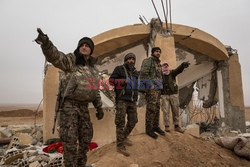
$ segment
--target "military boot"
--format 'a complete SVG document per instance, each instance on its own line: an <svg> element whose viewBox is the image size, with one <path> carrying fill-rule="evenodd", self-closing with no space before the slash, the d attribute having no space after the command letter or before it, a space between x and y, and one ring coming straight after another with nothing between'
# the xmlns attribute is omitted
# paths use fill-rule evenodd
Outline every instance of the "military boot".
<svg viewBox="0 0 250 167"><path fill-rule="evenodd" d="M164 136L165 134L165 132L164 131L159 128L161 127L157 127L153 129L155 130L154 131L158 133L159 134Z"/></svg>
<svg viewBox="0 0 250 167"><path fill-rule="evenodd" d="M175 131L179 132L180 133L184 133L186 131L184 129L179 126L175 126Z"/></svg>
<svg viewBox="0 0 250 167"><path fill-rule="evenodd" d="M165 126L165 132L170 132L170 127L169 126Z"/></svg>
<svg viewBox="0 0 250 167"><path fill-rule="evenodd" d="M128 156L126 157L130 156L130 154L127 150L125 146L118 146L117 148L117 152L118 152L124 155L124 156Z"/></svg>
<svg viewBox="0 0 250 167"><path fill-rule="evenodd" d="M128 146L132 146L133 144L131 140L127 138L125 138L123 143Z"/></svg>
<svg viewBox="0 0 250 167"><path fill-rule="evenodd" d="M147 131L146 134L151 137L155 139L157 139L158 135L156 134L151 130L152 131Z"/></svg>

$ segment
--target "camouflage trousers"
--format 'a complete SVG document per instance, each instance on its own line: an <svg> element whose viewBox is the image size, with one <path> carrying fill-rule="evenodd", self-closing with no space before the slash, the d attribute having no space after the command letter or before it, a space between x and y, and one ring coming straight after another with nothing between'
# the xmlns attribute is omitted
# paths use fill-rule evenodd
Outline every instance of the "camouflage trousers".
<svg viewBox="0 0 250 167"><path fill-rule="evenodd" d="M146 118L145 122L146 132L150 131L154 128L155 128L159 126L160 102L161 92L160 90L150 89L149 90L146 94L146 99L147 103L146 108Z"/></svg>
<svg viewBox="0 0 250 167"><path fill-rule="evenodd" d="M170 125L170 121L169 117L170 113L170 109L172 112L172 117L174 125L179 125L179 103L178 94L175 94L171 95L162 95L161 98L162 99L161 102L161 108L163 112L163 118L164 124L165 126L169 126Z"/></svg>
<svg viewBox="0 0 250 167"><path fill-rule="evenodd" d="M115 117L116 131L117 145L118 147L123 145L124 140L131 132L135 126L138 121L137 114L137 110L136 103L122 100L118 100L116 103L116 113ZM127 121L125 126L125 121L126 115L127 113Z"/></svg>
<svg viewBox="0 0 250 167"><path fill-rule="evenodd" d="M93 129L88 109L88 104L84 104L71 100L69 100L65 99L62 109L60 113L60 121L59 123L60 127L59 131L60 139L61 139L63 143L64 155L64 163L65 167L81 167L85 166L87 161L87 157L88 147L92 139L93 135ZM78 147L77 145L77 140L79 143Z"/></svg>

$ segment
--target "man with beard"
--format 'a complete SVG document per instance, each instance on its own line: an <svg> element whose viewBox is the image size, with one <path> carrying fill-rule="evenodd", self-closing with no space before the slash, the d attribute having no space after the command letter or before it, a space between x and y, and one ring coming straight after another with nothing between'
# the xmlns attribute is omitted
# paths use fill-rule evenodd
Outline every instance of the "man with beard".
<svg viewBox="0 0 250 167"><path fill-rule="evenodd" d="M116 131L117 151L121 153L126 156L129 156L130 154L127 150L125 146L126 145L131 146L133 145L132 141L128 139L128 136L131 132L135 126L138 121L137 114L137 109L136 104L138 97L138 91L137 87L138 73L135 67L136 56L132 53L128 53L124 58L124 64L122 65L117 66L112 73L109 79L109 83L114 86L115 91L116 95L116 113L115 117ZM127 113L127 122L125 126L125 121L126 115Z"/></svg>
<svg viewBox="0 0 250 167"><path fill-rule="evenodd" d="M189 67L190 63L188 62L184 62L175 69L172 70L169 66L167 62L162 63L163 81L162 99L162 103L161 106L163 113L163 119L165 126L165 130L166 132L170 132L169 123L170 125L169 116L170 109L171 107L173 121L174 125L175 131L182 133L184 133L184 129L182 129L179 125L179 116L180 118L179 111L179 103L178 90L178 86L176 82L176 76L181 73L182 73L184 69Z"/></svg>
<svg viewBox="0 0 250 167"><path fill-rule="evenodd" d="M146 114L145 118L146 128L146 134L151 137L155 139L157 139L158 135L154 132L156 132L161 135L165 135L164 131L160 129L159 124L160 105L160 101L162 84L162 71L160 61L161 49L158 47L153 47L151 51L151 56L143 60L141 67L140 76L140 80L142 80L146 81L146 85L145 89L141 89L141 81L140 84L140 92L145 93L146 101L147 102L146 107ZM160 83L161 85L158 84Z"/></svg>

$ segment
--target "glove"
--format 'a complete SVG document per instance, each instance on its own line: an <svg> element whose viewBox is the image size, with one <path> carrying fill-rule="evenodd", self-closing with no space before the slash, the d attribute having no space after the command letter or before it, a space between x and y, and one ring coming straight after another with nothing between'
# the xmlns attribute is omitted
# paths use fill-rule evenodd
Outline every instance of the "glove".
<svg viewBox="0 0 250 167"><path fill-rule="evenodd" d="M188 68L190 64L189 62L183 62L182 65L184 68Z"/></svg>
<svg viewBox="0 0 250 167"><path fill-rule="evenodd" d="M39 44L40 45L47 46L49 43L49 39L47 35L43 33L41 29L39 28L37 28L38 36L35 40L35 42Z"/></svg>
<svg viewBox="0 0 250 167"><path fill-rule="evenodd" d="M104 117L104 113L102 108L98 109L97 110L96 116L98 120L100 120Z"/></svg>

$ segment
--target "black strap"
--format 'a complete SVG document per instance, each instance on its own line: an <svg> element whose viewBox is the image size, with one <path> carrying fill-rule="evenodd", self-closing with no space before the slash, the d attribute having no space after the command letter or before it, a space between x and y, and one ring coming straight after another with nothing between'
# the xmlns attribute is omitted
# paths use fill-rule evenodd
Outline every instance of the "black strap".
<svg viewBox="0 0 250 167"><path fill-rule="evenodd" d="M118 98L125 94L125 90L126 86L124 86L117 98ZM128 76L128 75L126 67L123 65L122 66L123 67L125 74L127 80Z"/></svg>

